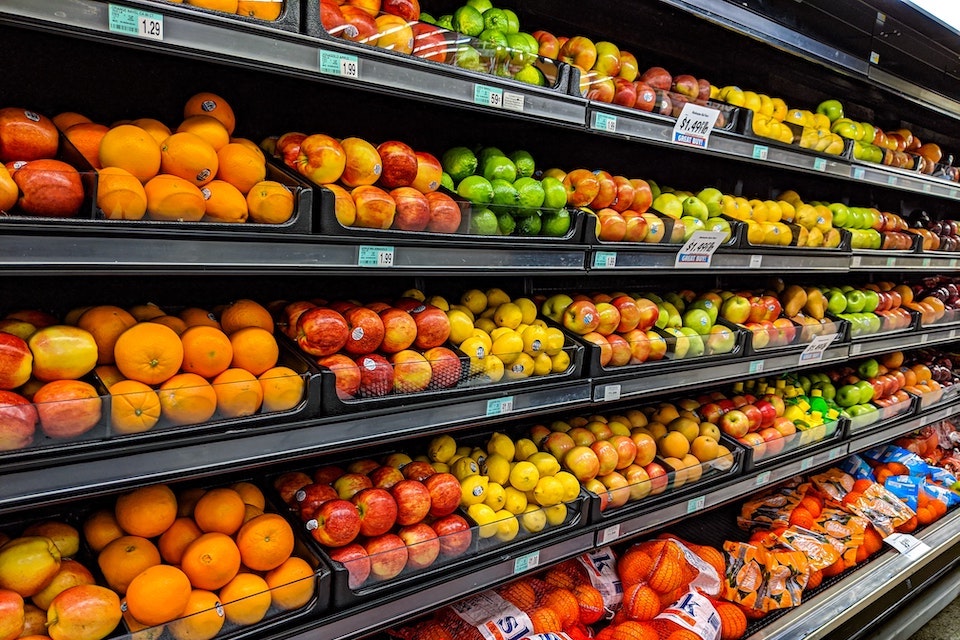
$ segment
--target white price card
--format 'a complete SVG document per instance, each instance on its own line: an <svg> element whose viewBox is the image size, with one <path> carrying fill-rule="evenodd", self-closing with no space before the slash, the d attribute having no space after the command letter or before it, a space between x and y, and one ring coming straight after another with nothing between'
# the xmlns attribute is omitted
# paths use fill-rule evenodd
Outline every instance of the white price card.
<svg viewBox="0 0 960 640"><path fill-rule="evenodd" d="M609 114L598 112L594 112L594 116L592 124L592 128L602 131L611 132L615 132L617 128L617 117Z"/></svg>
<svg viewBox="0 0 960 640"><path fill-rule="evenodd" d="M539 566L540 556L540 551L538 550L517 558L515 559L514 568L514 574L526 572L531 570Z"/></svg>
<svg viewBox="0 0 960 640"><path fill-rule="evenodd" d="M760 254L755 254L750 256L749 267L752 268L759 268L762 264L763 256Z"/></svg>
<svg viewBox="0 0 960 640"><path fill-rule="evenodd" d="M835 339L838 334L833 333L817 336L809 343L800 355L799 360L799 365L805 365L822 361L824 352Z"/></svg>
<svg viewBox="0 0 960 640"><path fill-rule="evenodd" d="M598 269L605 268L615 268L617 263L617 253L608 251L598 251L594 254L593 267Z"/></svg>
<svg viewBox="0 0 960 640"><path fill-rule="evenodd" d="M888 544L909 559L914 560L918 559L930 550L930 546L910 534L894 533L885 538L884 542Z"/></svg>
<svg viewBox="0 0 960 640"><path fill-rule="evenodd" d="M367 267L393 267L395 255L393 247L387 246L373 246L361 245L358 249L358 266Z"/></svg>
<svg viewBox="0 0 960 640"><path fill-rule="evenodd" d="M319 71L324 74L356 79L359 79L359 61L358 56L323 50L319 50Z"/></svg>
<svg viewBox="0 0 960 640"><path fill-rule="evenodd" d="M620 524L615 524L603 529L598 533L597 544L599 546L607 545L619 539L621 532Z"/></svg>
<svg viewBox="0 0 960 640"><path fill-rule="evenodd" d="M111 32L137 36L143 38L159 41L163 41L163 15L158 13L150 12L132 8L110 4L108 10L108 28Z"/></svg>
<svg viewBox="0 0 960 640"><path fill-rule="evenodd" d="M857 355L861 353L863 345L859 344L853 344L850 348L849 352L851 356Z"/></svg>
<svg viewBox="0 0 960 640"><path fill-rule="evenodd" d="M501 89L481 84L476 84L474 92L474 103L476 104L498 108L503 107L503 92Z"/></svg>
<svg viewBox="0 0 960 640"><path fill-rule="evenodd" d="M861 266L862 260L862 256L852 256L851 259L851 266L855 268L859 268Z"/></svg>
<svg viewBox="0 0 960 640"><path fill-rule="evenodd" d="M621 396L621 384L607 384L603 389L602 399L607 402L619 400Z"/></svg>
<svg viewBox="0 0 960 640"><path fill-rule="evenodd" d="M522 113L524 109L525 99L523 94L505 91L503 94L503 109Z"/></svg>
<svg viewBox="0 0 960 640"><path fill-rule="evenodd" d="M801 460L800 466L800 470L803 471L810 469L813 465L813 457L808 457Z"/></svg>
<svg viewBox="0 0 960 640"><path fill-rule="evenodd" d="M673 130L672 141L676 143L702 148L707 148L710 135L719 116L719 110L687 102L678 117Z"/></svg>
<svg viewBox="0 0 960 640"><path fill-rule="evenodd" d="M513 411L514 407L514 397L511 396L501 398L491 399L487 401L486 416L495 416L509 413Z"/></svg>
<svg viewBox="0 0 960 640"><path fill-rule="evenodd" d="M695 231L677 253L674 266L678 268L690 267L697 268L710 267L712 260L712 256L725 240L726 236L725 232L707 231Z"/></svg>

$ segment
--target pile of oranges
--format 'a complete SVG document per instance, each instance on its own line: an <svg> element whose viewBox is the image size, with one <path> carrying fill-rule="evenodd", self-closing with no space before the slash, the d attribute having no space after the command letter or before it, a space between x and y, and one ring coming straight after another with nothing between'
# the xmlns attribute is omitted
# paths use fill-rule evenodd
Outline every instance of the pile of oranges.
<svg viewBox="0 0 960 640"><path fill-rule="evenodd" d="M138 220L145 217L152 220L188 222L202 221L234 223L251 222L273 224L282 224L292 217L295 207L293 194L282 184L266 179L266 160L258 146L248 139L233 137L236 121L232 107L221 97L205 91L191 97L183 108L184 119L173 131L164 123L152 118L142 118L116 123L110 127L73 112L65 112L53 117L54 123L99 173L97 205L107 219Z"/></svg>
<svg viewBox="0 0 960 640"><path fill-rule="evenodd" d="M185 489L177 495L168 485L150 485L119 496L113 509L99 510L88 517L83 526L84 537L97 556L97 563L109 587L122 598L124 619L132 632L162 625L175 640L210 640L227 625L244 626L259 623L271 610L286 611L302 608L313 599L315 587L314 570L307 561L293 554L295 544L294 533L286 519L276 513L264 512L265 500L257 486L242 481L229 487Z"/></svg>

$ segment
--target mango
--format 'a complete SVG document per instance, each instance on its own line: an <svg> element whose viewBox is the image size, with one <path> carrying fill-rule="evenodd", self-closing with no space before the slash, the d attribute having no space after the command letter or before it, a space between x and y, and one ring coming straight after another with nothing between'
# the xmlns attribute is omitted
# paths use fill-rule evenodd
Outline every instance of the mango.
<svg viewBox="0 0 960 640"><path fill-rule="evenodd" d="M12 590L24 597L30 597L41 591L59 571L61 562L60 552L53 540L44 536L25 536L12 540L0 548L0 588Z"/></svg>

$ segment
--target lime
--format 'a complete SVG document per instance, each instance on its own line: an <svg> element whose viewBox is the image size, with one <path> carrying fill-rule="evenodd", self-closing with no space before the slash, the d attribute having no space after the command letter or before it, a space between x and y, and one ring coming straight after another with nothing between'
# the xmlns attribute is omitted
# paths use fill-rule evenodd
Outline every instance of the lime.
<svg viewBox="0 0 960 640"><path fill-rule="evenodd" d="M478 161L478 167L480 167L482 174L482 169L488 161L492 158L500 156L506 156L507 154L497 147L489 146L480 149L476 154Z"/></svg>
<svg viewBox="0 0 960 640"><path fill-rule="evenodd" d="M441 180L440 182L441 186L451 191L455 190L455 184L450 174L444 171L441 175Z"/></svg>
<svg viewBox="0 0 960 640"><path fill-rule="evenodd" d="M507 26L505 30L505 34L514 34L519 32L519 19L514 11L507 9L502 9L502 12L505 16L507 20Z"/></svg>
<svg viewBox="0 0 960 640"><path fill-rule="evenodd" d="M475 48L468 45L459 45L455 53L455 65L470 70L482 70L483 66L479 52Z"/></svg>
<svg viewBox="0 0 960 640"><path fill-rule="evenodd" d="M651 196L653 200L661 194L661 190L658 184L652 180L646 180L649 186L651 191Z"/></svg>
<svg viewBox="0 0 960 640"><path fill-rule="evenodd" d="M473 203L486 205L492 201L493 192L493 188L490 182L482 176L472 175L461 180L457 188L457 192L463 197Z"/></svg>
<svg viewBox="0 0 960 640"><path fill-rule="evenodd" d="M513 75L513 78L518 81L535 86L547 86L547 79L543 72L538 68L531 64L527 64Z"/></svg>
<svg viewBox="0 0 960 640"><path fill-rule="evenodd" d="M419 16L419 21L434 25L437 23L437 19L430 14L425 12L421 12Z"/></svg>
<svg viewBox="0 0 960 640"><path fill-rule="evenodd" d="M519 32L515 35L521 36L526 43L525 50L532 56L536 57L539 52L539 43L535 37L531 34L526 32Z"/></svg>
<svg viewBox="0 0 960 640"><path fill-rule="evenodd" d="M491 8L482 12L482 16L485 29L494 29L506 33L509 23L506 15L502 10L495 8Z"/></svg>
<svg viewBox="0 0 960 640"><path fill-rule="evenodd" d="M539 213L535 215L530 215L520 218L517 224L517 234L523 236L535 236L540 234L542 223Z"/></svg>
<svg viewBox="0 0 960 640"><path fill-rule="evenodd" d="M519 198L519 206L524 209L537 209L543 205L544 197L545 196L543 188L539 181L531 177L523 177L516 180L513 185L517 190Z"/></svg>
<svg viewBox="0 0 960 640"><path fill-rule="evenodd" d="M544 193L544 199L543 206L550 209L560 209L566 206L567 202L567 191L562 181L552 176L542 178L541 183Z"/></svg>
<svg viewBox="0 0 960 640"><path fill-rule="evenodd" d="M499 232L498 220L495 214L488 208L484 207L473 211L471 216L470 225L470 233L480 235L495 235Z"/></svg>
<svg viewBox="0 0 960 640"><path fill-rule="evenodd" d="M541 234L545 236L554 237L564 237L569 231L572 221L569 211L565 209L557 209L557 210L546 213L541 216Z"/></svg>
<svg viewBox="0 0 960 640"><path fill-rule="evenodd" d="M496 29L485 29L478 35L478 40L482 43L495 50L504 50L507 48L508 44L506 36L503 31Z"/></svg>
<svg viewBox="0 0 960 640"><path fill-rule="evenodd" d="M500 235L508 236L513 234L516 228L516 219L509 213L504 212L499 214L497 217L497 221L499 229Z"/></svg>
<svg viewBox="0 0 960 640"><path fill-rule="evenodd" d="M474 174L476 171L478 164L477 158L471 150L466 147L460 146L446 150L441 159L441 164L443 168L451 177L454 182L458 183L465 178Z"/></svg>
<svg viewBox="0 0 960 640"><path fill-rule="evenodd" d="M452 19L452 28L456 31L468 36L477 37L484 29L484 22L480 11L471 6L467 5L457 9L454 13Z"/></svg>
<svg viewBox="0 0 960 640"><path fill-rule="evenodd" d="M504 155L500 155L491 158L482 164L482 170L483 176L489 180L502 179L512 182L517 179L517 171L516 167L512 161Z"/></svg>
<svg viewBox="0 0 960 640"><path fill-rule="evenodd" d="M508 46L510 50L512 62L519 65L523 65L533 61L529 49L529 43L523 34L518 33L516 34L509 34L506 36Z"/></svg>
<svg viewBox="0 0 960 640"><path fill-rule="evenodd" d="M491 0L466 0L466 5L475 9L482 14L493 7Z"/></svg>
<svg viewBox="0 0 960 640"><path fill-rule="evenodd" d="M445 14L438 17L435 22L436 26L449 30L453 31L452 20L453 17L452 14Z"/></svg>
<svg viewBox="0 0 960 640"><path fill-rule="evenodd" d="M535 162L532 156L529 152L523 150L519 150L512 153L509 157L514 163L516 165L518 177L531 177L535 172Z"/></svg>
<svg viewBox="0 0 960 640"><path fill-rule="evenodd" d="M519 195L514 185L507 180L499 179L495 179L490 182L493 188L493 196L492 201L493 205L499 205L492 207L498 211L506 211L516 207L519 203Z"/></svg>

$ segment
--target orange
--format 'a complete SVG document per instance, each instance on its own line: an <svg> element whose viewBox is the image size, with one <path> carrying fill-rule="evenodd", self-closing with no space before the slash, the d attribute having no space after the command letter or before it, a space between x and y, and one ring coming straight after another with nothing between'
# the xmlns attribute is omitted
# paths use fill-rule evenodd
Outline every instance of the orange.
<svg viewBox="0 0 960 640"><path fill-rule="evenodd" d="M534 634L560 633L562 630L560 619L556 612L550 607L541 606L531 611L529 614L530 619L533 625Z"/></svg>
<svg viewBox="0 0 960 640"><path fill-rule="evenodd" d="M163 417L172 424L177 425L197 424L211 420L216 410L217 396L211 384L200 376L192 373L181 373L173 376L164 382L160 387L159 394Z"/></svg>
<svg viewBox="0 0 960 640"><path fill-rule="evenodd" d="M303 398L305 384L303 378L293 370L287 367L279 366L268 369L258 377L263 393L263 402L262 407L265 412L280 411L287 411L297 406Z"/></svg>
<svg viewBox="0 0 960 640"><path fill-rule="evenodd" d="M145 432L155 426L159 420L161 412L159 397L153 389L144 383L134 380L122 380L109 387L111 398L111 427L115 432L124 434Z"/></svg>
<svg viewBox="0 0 960 640"><path fill-rule="evenodd" d="M820 585L823 578L823 574L821 570L811 570L809 578L805 589L810 590L814 589Z"/></svg>
<svg viewBox="0 0 960 640"><path fill-rule="evenodd" d="M159 384L171 378L179 369L183 360L183 347L179 336L169 327L157 323L141 322L123 332L118 338L114 347L114 355L117 367L125 377L151 385Z"/></svg>
<svg viewBox="0 0 960 640"><path fill-rule="evenodd" d="M218 178L235 186L244 196L258 183L266 180L266 167L262 152L250 148L243 144L233 142L219 149L217 153L219 163Z"/></svg>
<svg viewBox="0 0 960 640"><path fill-rule="evenodd" d="M264 509L245 503L245 508L244 523L245 523L259 516L264 514Z"/></svg>
<svg viewBox="0 0 960 640"><path fill-rule="evenodd" d="M180 569L169 565L159 564L148 568L136 576L130 583L126 593L126 600L128 611L140 623L153 626L165 623L180 617L183 613L190 598L191 586L188 578Z"/></svg>
<svg viewBox="0 0 960 640"><path fill-rule="evenodd" d="M248 299L240 299L227 306L223 311L220 318L220 322L225 333L229 335L241 329L248 327L259 327L273 334L274 328L273 319L268 309L255 301Z"/></svg>
<svg viewBox="0 0 960 640"><path fill-rule="evenodd" d="M579 620L581 624L588 625L593 624L601 619L605 614L605 606L602 595L598 589L590 584L579 584L574 587L573 592L578 602L579 614Z"/></svg>
<svg viewBox="0 0 960 640"><path fill-rule="evenodd" d="M820 516L822 509L822 502L813 496L806 496L799 501L801 502L797 505L807 510L813 518L817 518Z"/></svg>
<svg viewBox="0 0 960 640"><path fill-rule="evenodd" d="M747 626L748 622L745 615L741 609L732 603L724 602L714 602L714 606L720 618L721 627L720 634L720 640L738 640L746 634Z"/></svg>
<svg viewBox="0 0 960 640"><path fill-rule="evenodd" d="M261 490L255 485L246 481L233 484L230 488L236 491L241 497L244 503L249 506L253 506L262 510L265 508L265 498Z"/></svg>
<svg viewBox="0 0 960 640"><path fill-rule="evenodd" d="M129 534L146 538L151 538L160 535L173 523L177 516L177 500L172 490L166 484L157 484L139 488L118 497L115 506L115 515L121 528Z"/></svg>
<svg viewBox="0 0 960 640"><path fill-rule="evenodd" d="M228 535L218 532L207 532L189 544L184 551L181 560L181 566L195 588L215 590L224 586L238 573L241 562L239 550L234 542Z"/></svg>
<svg viewBox="0 0 960 640"><path fill-rule="evenodd" d="M217 397L217 409L221 416L228 418L247 416L256 414L262 405L263 397L263 391L256 376L244 369L236 368L230 368L218 375L212 382L213 387Z"/></svg>
<svg viewBox="0 0 960 640"><path fill-rule="evenodd" d="M152 118L140 118L130 122L130 124L137 126L148 132L156 141L159 146L166 138L170 136L172 132L167 125L160 121Z"/></svg>
<svg viewBox="0 0 960 640"><path fill-rule="evenodd" d="M254 375L259 376L276 365L279 357L279 348L275 338L272 333L259 327L246 327L230 335L230 340L233 347L233 359L230 366L245 369Z"/></svg>
<svg viewBox="0 0 960 640"><path fill-rule="evenodd" d="M723 553L714 547L707 545L700 546L696 544L693 548L695 554L713 567L720 579L723 579L726 569L725 557Z"/></svg>
<svg viewBox="0 0 960 640"><path fill-rule="evenodd" d="M799 505L792 510L789 519L789 524L807 529L810 529L814 527L816 521L812 514L805 508Z"/></svg>
<svg viewBox="0 0 960 640"><path fill-rule="evenodd" d="M266 158L265 154L255 142L247 138L231 137L230 144L238 144L256 153L261 160L265 162Z"/></svg>
<svg viewBox="0 0 960 640"><path fill-rule="evenodd" d="M216 319L213 313L205 309L201 309L196 307L192 307L182 310L178 315L185 323L189 327L200 325L220 328L220 324Z"/></svg>
<svg viewBox="0 0 960 640"><path fill-rule="evenodd" d="M609 628L611 632L609 640L659 640L660 636L655 627L645 622L641 622L628 620Z"/></svg>
<svg viewBox="0 0 960 640"><path fill-rule="evenodd" d="M140 322L142 322L165 315L165 312L154 303L150 302L144 304L136 305L127 310Z"/></svg>
<svg viewBox="0 0 960 640"><path fill-rule="evenodd" d="M245 511L245 505L239 493L229 488L214 488L203 494L194 507L193 517L200 529L205 532L218 532L231 535L238 531L243 523Z"/></svg>
<svg viewBox="0 0 960 640"><path fill-rule="evenodd" d="M84 538L94 553L98 553L112 541L125 535L117 522L114 513L109 510L100 510L92 514L85 520L82 528Z"/></svg>
<svg viewBox="0 0 960 640"><path fill-rule="evenodd" d="M671 632L666 638L666 640L702 640L702 638L697 634L686 629L678 629Z"/></svg>
<svg viewBox="0 0 960 640"><path fill-rule="evenodd" d="M201 497L206 493L206 489L201 487L193 487L181 491L178 496L178 517L190 517L192 518L195 506Z"/></svg>
<svg viewBox="0 0 960 640"><path fill-rule="evenodd" d="M61 131L65 131L76 124L93 122L89 118L81 114L74 112L63 112L51 118L56 127Z"/></svg>
<svg viewBox="0 0 960 640"><path fill-rule="evenodd" d="M148 320L148 322L154 322L168 327L174 330L178 335L182 335L187 328L187 324L183 320L176 316L170 315L164 315Z"/></svg>
<svg viewBox="0 0 960 640"><path fill-rule="evenodd" d="M191 517L178 517L174 522L160 537L158 541L158 549L164 561L172 565L179 565L184 551L188 545L204 533Z"/></svg>
<svg viewBox="0 0 960 640"><path fill-rule="evenodd" d="M122 333L137 323L136 319L127 311L119 307L111 305L101 305L92 307L83 313L77 321L77 326L89 332L94 338L97 345L98 355L98 364L112 364L114 360L114 346L117 340Z"/></svg>
<svg viewBox="0 0 960 640"><path fill-rule="evenodd" d="M161 563L161 558L159 552L152 542L143 537L127 535L113 540L100 551L98 557L98 564L101 572L109 586L120 594L124 594L132 580L144 570Z"/></svg>
<svg viewBox="0 0 960 640"><path fill-rule="evenodd" d="M126 379L115 365L100 365L94 368L94 373L108 390L115 384Z"/></svg>
<svg viewBox="0 0 960 640"><path fill-rule="evenodd" d="M147 182L144 188L147 199L147 215L150 219L157 220L188 222L195 222L200 220L205 212L205 199L199 188L193 182L174 175L164 173L158 175Z"/></svg>
<svg viewBox="0 0 960 640"><path fill-rule="evenodd" d="M148 132L134 125L128 124L121 124L110 129L103 137L100 144L98 155L101 166L106 167L118 167L126 170L143 183L157 175L161 165L161 157L160 146Z"/></svg>
<svg viewBox="0 0 960 640"><path fill-rule="evenodd" d="M629 586L625 588L621 606L630 620L645 621L651 620L659 614L661 609L659 596L656 591L646 584L641 582Z"/></svg>
<svg viewBox="0 0 960 640"><path fill-rule="evenodd" d="M655 563L648 581L651 588L659 593L666 593L675 589L681 584L682 578L682 572L681 561L667 554L663 554Z"/></svg>
<svg viewBox="0 0 960 640"><path fill-rule="evenodd" d="M271 597L273 606L285 611L297 609L304 606L313 598L315 589L315 571L304 559L292 555L288 560L266 574L265 579L271 590Z"/></svg>
<svg viewBox="0 0 960 640"><path fill-rule="evenodd" d="M229 144L229 133L220 121L208 115L194 115L186 118L177 128L177 132L186 132L194 134L207 142L217 151Z"/></svg>
<svg viewBox="0 0 960 640"><path fill-rule="evenodd" d="M504 599L523 611L527 611L531 610L536 606L537 598L536 592L530 582L525 580L521 580L503 586L497 589L497 593Z"/></svg>
<svg viewBox="0 0 960 640"><path fill-rule="evenodd" d="M631 548L617 561L617 571L624 586L635 584L647 579L653 567L653 560L647 553L635 548Z"/></svg>
<svg viewBox="0 0 960 640"><path fill-rule="evenodd" d="M181 131L171 135L160 145L161 155L161 163L160 168L163 173L170 174L185 179L195 186L199 187L213 180L219 167L215 148L206 140L195 134L185 131Z"/></svg>
<svg viewBox="0 0 960 640"><path fill-rule="evenodd" d="M243 525L237 535L236 540L243 564L251 569L258 571L268 571L278 567L291 556L294 548L294 534L292 528L285 518L277 514L266 513L252 519Z"/></svg>
<svg viewBox="0 0 960 640"><path fill-rule="evenodd" d="M552 587L568 589L572 590L577 584L586 579L586 575L578 561L566 561L549 569L544 576L545 582Z"/></svg>
<svg viewBox="0 0 960 640"><path fill-rule="evenodd" d="M195 589L190 593L186 607L179 618L166 626L167 631L177 640L210 640L216 636L222 628L224 623L224 617L220 614L219 600L216 594L205 590Z"/></svg>
<svg viewBox="0 0 960 640"><path fill-rule="evenodd" d="M104 124L90 123L80 123L73 125L64 131L64 135L90 164L93 168L98 169L102 168L99 158L99 152L100 142L109 129Z"/></svg>
<svg viewBox="0 0 960 640"><path fill-rule="evenodd" d="M264 180L254 185L246 195L250 220L255 223L272 224L281 224L287 222L293 215L295 207L295 201L293 193L282 184L276 181Z"/></svg>
<svg viewBox="0 0 960 640"><path fill-rule="evenodd" d="M147 197L143 186L139 179L128 171L118 167L107 167L98 170L97 207L107 219L122 220L138 220L144 217L147 207Z"/></svg>
<svg viewBox="0 0 960 640"><path fill-rule="evenodd" d="M239 573L231 581L220 590L219 594L227 621L239 625L251 625L260 622L268 611L271 605L271 598L268 585L264 579L257 575L250 573Z"/></svg>
<svg viewBox="0 0 960 640"><path fill-rule="evenodd" d="M541 604L548 607L554 611L560 620L561 627L565 628L579 621L579 604L576 597L570 590L563 588L556 588L547 592L543 598Z"/></svg>
<svg viewBox="0 0 960 640"><path fill-rule="evenodd" d="M0 211L10 211L16 204L19 198L19 188L14 180L5 166L0 165Z"/></svg>
<svg viewBox="0 0 960 640"><path fill-rule="evenodd" d="M205 220L214 222L235 223L244 223L248 217L248 207L244 195L231 183L221 180L214 180L200 188L205 200Z"/></svg>
<svg viewBox="0 0 960 640"><path fill-rule="evenodd" d="M269 21L273 21L279 18L282 9L285 3L281 0L238 0L237 14Z"/></svg>
<svg viewBox="0 0 960 640"><path fill-rule="evenodd" d="M181 366L182 371L197 374L205 378L211 378L217 376L228 368L233 357L233 348L227 335L219 329L211 326L191 326L180 337L183 347L184 357Z"/></svg>
<svg viewBox="0 0 960 640"><path fill-rule="evenodd" d="M130 640L159 640L163 633L165 628L163 625L153 626L143 624L138 621L130 614L126 604L126 600L121 600L121 609L123 613L123 619L129 632Z"/></svg>
<svg viewBox="0 0 960 640"><path fill-rule="evenodd" d="M184 109L184 118L199 115L205 115L210 116L220 121L231 135L235 128L235 115L229 103L221 97L213 93L207 92L200 92L191 97L186 103ZM236 12L235 8L232 12Z"/></svg>

